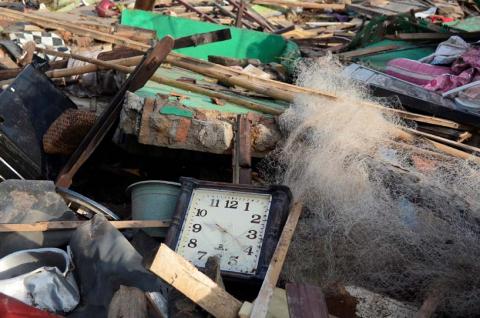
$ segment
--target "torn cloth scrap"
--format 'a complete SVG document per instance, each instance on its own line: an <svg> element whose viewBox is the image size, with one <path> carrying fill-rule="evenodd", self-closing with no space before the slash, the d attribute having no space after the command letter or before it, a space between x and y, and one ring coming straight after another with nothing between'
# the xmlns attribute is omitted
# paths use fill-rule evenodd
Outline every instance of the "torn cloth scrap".
<svg viewBox="0 0 480 318"><path fill-rule="evenodd" d="M424 87L428 90L445 92L457 87L462 86L474 81L480 80L480 48L472 48L460 56L451 66L449 74L443 74L438 76L425 86Z"/></svg>

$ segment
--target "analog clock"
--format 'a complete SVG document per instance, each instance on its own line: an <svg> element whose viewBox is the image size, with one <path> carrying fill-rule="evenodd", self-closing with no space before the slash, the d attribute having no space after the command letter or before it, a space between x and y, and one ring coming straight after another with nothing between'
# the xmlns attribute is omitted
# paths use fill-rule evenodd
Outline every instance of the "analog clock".
<svg viewBox="0 0 480 318"><path fill-rule="evenodd" d="M166 243L184 257L198 267L203 267L209 256L219 256L222 273L228 276L247 278L263 278L283 225L286 219L291 199L290 191L285 186L258 187L199 181L191 178L181 178L182 190L177 203L177 209L166 239Z"/></svg>

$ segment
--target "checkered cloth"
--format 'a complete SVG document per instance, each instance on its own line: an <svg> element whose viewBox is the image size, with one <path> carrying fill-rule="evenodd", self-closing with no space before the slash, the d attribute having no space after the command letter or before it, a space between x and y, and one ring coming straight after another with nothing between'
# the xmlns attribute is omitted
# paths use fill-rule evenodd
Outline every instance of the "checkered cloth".
<svg viewBox="0 0 480 318"><path fill-rule="evenodd" d="M69 53L70 49L66 45L62 38L57 34L52 32L30 31L25 31L23 32L14 32L9 34L10 40L14 41L18 44L23 47L24 44L31 41L35 42L38 47L43 48L54 50L61 52ZM40 57L49 59L47 61L53 61L60 58L50 55L38 54Z"/></svg>

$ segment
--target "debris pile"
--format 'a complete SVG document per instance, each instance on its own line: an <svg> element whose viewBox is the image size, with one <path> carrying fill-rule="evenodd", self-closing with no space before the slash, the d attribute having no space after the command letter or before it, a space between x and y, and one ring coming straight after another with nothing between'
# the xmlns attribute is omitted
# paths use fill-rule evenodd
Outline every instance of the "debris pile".
<svg viewBox="0 0 480 318"><path fill-rule="evenodd" d="M478 278L480 189L480 94L480 3L473 1L312 1L279 0L29 1L0 3L0 317L52 317L330 317L474 317L479 310L480 282Z"/></svg>

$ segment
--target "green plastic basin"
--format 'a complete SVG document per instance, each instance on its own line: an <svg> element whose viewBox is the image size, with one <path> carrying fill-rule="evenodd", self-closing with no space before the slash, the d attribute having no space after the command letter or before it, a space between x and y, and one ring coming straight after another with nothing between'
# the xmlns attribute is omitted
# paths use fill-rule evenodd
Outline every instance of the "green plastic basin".
<svg viewBox="0 0 480 318"><path fill-rule="evenodd" d="M127 189L127 193L131 193L132 209L132 220L158 220L171 219L175 210L177 199L180 193L180 183L156 180L152 180L150 181L144 181L132 184ZM164 238L167 232L167 228L158 228L156 229L145 229L146 233L152 236Z"/></svg>

